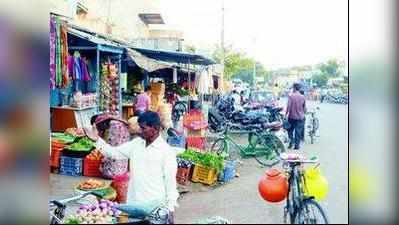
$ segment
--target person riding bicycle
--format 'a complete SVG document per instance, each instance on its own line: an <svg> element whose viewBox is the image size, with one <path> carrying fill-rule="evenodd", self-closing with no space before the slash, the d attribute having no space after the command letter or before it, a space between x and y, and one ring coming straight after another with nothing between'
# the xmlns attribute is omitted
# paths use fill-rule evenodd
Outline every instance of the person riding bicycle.
<svg viewBox="0 0 399 225"><path fill-rule="evenodd" d="M112 146L105 142L101 137L97 138L96 146L102 154L108 157L118 157L123 156L130 159L130 178L127 197L127 205L121 207L143 208L140 210L145 212L145 207L149 205L165 205L169 211L168 216L168 223L174 223L174 209L178 206L177 202L178 194L176 183L177 164L176 157L176 153L164 139L160 135L161 124L159 115L156 112L148 111L140 115L138 120L141 130L140 137L133 139L133 140L118 146Z"/></svg>

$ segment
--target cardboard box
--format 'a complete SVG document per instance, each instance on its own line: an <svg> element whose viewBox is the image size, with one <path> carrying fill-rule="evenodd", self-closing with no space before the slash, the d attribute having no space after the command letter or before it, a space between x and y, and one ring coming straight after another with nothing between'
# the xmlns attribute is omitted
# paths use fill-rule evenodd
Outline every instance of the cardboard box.
<svg viewBox="0 0 399 225"><path fill-rule="evenodd" d="M187 129L187 136L190 137L204 137L205 135L205 129L195 130L193 130Z"/></svg>

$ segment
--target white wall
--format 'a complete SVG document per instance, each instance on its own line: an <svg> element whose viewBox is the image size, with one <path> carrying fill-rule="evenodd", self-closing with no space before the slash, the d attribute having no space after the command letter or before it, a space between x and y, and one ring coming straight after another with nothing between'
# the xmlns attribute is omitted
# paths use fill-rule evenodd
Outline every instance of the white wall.
<svg viewBox="0 0 399 225"><path fill-rule="evenodd" d="M108 20L115 25L112 28L112 34L118 37L128 40L136 38L145 38L149 36L149 27L142 22L138 16L139 13L160 13L159 0L80 0L80 2L88 8L88 14L84 20L78 20L76 16L74 19L77 24L101 33L105 33L105 25ZM51 11L64 15L70 16L72 11L68 4L68 0L51 0Z"/></svg>

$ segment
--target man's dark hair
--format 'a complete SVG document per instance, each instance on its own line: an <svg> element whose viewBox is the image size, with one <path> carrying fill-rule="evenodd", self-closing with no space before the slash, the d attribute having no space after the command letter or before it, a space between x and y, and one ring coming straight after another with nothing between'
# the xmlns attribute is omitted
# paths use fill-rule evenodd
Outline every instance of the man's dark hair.
<svg viewBox="0 0 399 225"><path fill-rule="evenodd" d="M293 86L294 90L296 91L300 91L301 87L302 86L298 83L294 83Z"/></svg>
<svg viewBox="0 0 399 225"><path fill-rule="evenodd" d="M161 124L160 118L158 114L158 113L151 111L146 111L139 116L138 121L139 124L144 124L147 126L153 127L154 128L158 130L160 130Z"/></svg>
<svg viewBox="0 0 399 225"><path fill-rule="evenodd" d="M146 86L148 87L145 87L144 91L147 92L151 90L151 86Z"/></svg>
<svg viewBox="0 0 399 225"><path fill-rule="evenodd" d="M90 124L93 125L94 124L96 120L99 115L97 114L98 115L93 115L90 120Z"/></svg>
<svg viewBox="0 0 399 225"><path fill-rule="evenodd" d="M96 127L98 131L100 136L104 138L104 135L106 131L110 128L110 123L111 119L106 119L108 120L105 120L96 124Z"/></svg>

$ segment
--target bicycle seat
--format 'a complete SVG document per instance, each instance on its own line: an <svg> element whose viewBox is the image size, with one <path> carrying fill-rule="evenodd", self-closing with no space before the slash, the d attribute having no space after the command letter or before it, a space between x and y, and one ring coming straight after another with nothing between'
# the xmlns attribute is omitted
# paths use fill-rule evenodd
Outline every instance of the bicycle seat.
<svg viewBox="0 0 399 225"><path fill-rule="evenodd" d="M286 160L298 160L303 159L305 158L303 154L299 153L281 153L280 156L281 159Z"/></svg>

